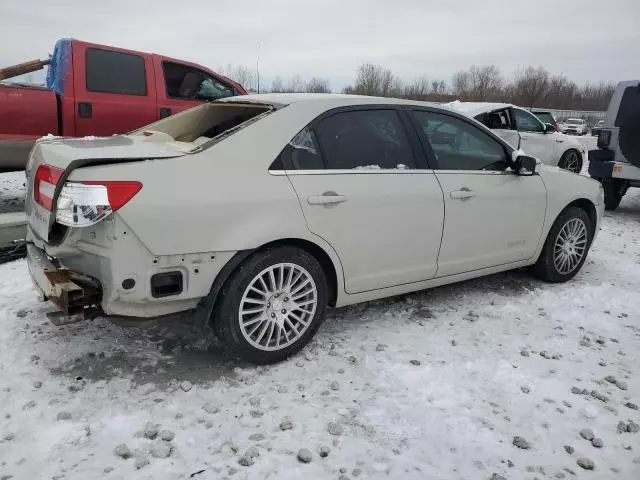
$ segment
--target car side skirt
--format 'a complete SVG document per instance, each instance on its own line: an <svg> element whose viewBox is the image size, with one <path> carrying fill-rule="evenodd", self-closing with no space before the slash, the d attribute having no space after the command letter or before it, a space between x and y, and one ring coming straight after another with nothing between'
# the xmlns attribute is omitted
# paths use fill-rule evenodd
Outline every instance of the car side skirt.
<svg viewBox="0 0 640 480"><path fill-rule="evenodd" d="M386 297L390 297L441 286L493 274L523 267L531 265L536 260L526 260L458 274L444 277L435 278L430 280L395 286L388 288L370 291L357 294L348 294L341 292L337 300L336 307L340 307L357 303L370 301Z"/></svg>

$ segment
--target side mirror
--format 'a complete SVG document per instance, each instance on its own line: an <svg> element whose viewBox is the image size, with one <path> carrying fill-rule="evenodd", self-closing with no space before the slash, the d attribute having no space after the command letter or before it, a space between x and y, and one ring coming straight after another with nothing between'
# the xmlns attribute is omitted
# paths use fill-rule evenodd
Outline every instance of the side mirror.
<svg viewBox="0 0 640 480"><path fill-rule="evenodd" d="M517 175L522 176L531 176L535 174L536 170L537 160L533 157L525 155L519 155L515 160L513 169Z"/></svg>
<svg viewBox="0 0 640 480"><path fill-rule="evenodd" d="M549 123L547 123L543 125L545 128L544 133L552 133L556 132L557 129L556 128L553 124Z"/></svg>

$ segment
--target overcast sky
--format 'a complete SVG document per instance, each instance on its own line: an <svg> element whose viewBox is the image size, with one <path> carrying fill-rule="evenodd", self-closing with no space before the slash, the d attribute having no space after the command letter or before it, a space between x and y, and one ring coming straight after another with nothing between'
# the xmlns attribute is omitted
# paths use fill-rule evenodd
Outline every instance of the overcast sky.
<svg viewBox="0 0 640 480"><path fill-rule="evenodd" d="M505 76L521 66L541 65L555 73L563 73L578 83L640 78L640 0L199 0L90 0L0 0L0 67L36 58L44 58L51 52L56 39L66 37L162 54L196 62L214 69L229 64L243 64L254 67L261 42L260 61L261 76L268 81L278 74L285 78L297 73L307 79L313 76L328 78L334 91L351 83L358 65L367 62L385 65L406 80L422 75L449 80L454 72L472 65L497 64Z"/></svg>

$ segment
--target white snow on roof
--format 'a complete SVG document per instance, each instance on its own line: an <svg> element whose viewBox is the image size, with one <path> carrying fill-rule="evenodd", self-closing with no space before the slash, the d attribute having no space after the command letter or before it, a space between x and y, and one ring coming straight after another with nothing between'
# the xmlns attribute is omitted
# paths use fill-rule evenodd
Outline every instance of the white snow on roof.
<svg viewBox="0 0 640 480"><path fill-rule="evenodd" d="M514 105L505 103L479 102L462 102L457 100L452 102L442 105L470 117L474 117L480 114L494 111L510 107L514 107Z"/></svg>
<svg viewBox="0 0 640 480"><path fill-rule="evenodd" d="M442 105L432 103L393 98L340 94L287 93L270 93L266 94L253 94L226 98L218 100L218 102L228 102L257 103L271 105L287 105L300 102L320 102L324 104L329 108L335 106L342 106L366 104L379 104L431 106L442 108Z"/></svg>

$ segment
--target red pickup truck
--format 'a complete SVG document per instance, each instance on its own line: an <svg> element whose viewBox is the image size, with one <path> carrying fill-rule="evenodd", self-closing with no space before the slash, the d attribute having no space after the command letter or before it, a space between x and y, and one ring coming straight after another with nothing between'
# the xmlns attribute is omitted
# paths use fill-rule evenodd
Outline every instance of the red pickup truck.
<svg viewBox="0 0 640 480"><path fill-rule="evenodd" d="M43 62L37 61L0 70L0 80L48 66L46 87L40 87L0 82L0 171L12 171L24 169L32 146L36 139L49 134L68 137L105 136L130 131L201 103L229 96L247 94L241 85L204 67L191 63L162 56L68 39L58 40L51 59Z"/></svg>

